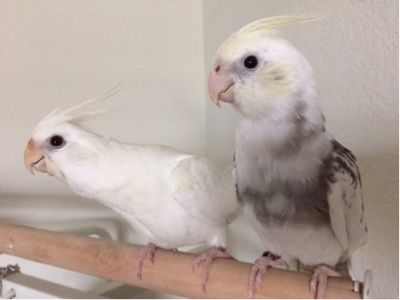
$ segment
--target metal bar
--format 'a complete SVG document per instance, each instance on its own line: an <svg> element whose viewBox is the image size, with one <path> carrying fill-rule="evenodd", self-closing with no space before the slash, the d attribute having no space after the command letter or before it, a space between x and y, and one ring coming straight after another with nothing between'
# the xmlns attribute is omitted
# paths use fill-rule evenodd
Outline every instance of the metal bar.
<svg viewBox="0 0 400 300"><path fill-rule="evenodd" d="M36 297L34 298L71 299L106 299L103 296L89 292L82 291L69 287L48 281L22 273L15 273L2 279L5 293L9 293L9 291L14 291L16 296L12 298L22 299ZM3 294L3 298L8 297Z"/></svg>

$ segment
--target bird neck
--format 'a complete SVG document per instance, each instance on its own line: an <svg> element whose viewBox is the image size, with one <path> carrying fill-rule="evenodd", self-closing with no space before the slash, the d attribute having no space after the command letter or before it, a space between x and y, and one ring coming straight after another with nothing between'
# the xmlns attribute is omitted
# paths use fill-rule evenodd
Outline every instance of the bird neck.
<svg viewBox="0 0 400 300"><path fill-rule="evenodd" d="M274 112L262 119L257 120L241 119L236 130L235 160L237 181L239 184L239 190L243 190L249 187L256 190L264 188L275 181L284 179L288 182L299 184L304 184L316 174L322 163L330 153L332 148L329 136L325 133L324 118L317 107L301 102L288 109Z"/></svg>
<svg viewBox="0 0 400 300"><path fill-rule="evenodd" d="M124 159L127 146L109 138L87 131L82 130L81 134L80 145L71 145L68 156L60 157L57 162L58 163L67 183L74 192L82 196L90 198L97 198L102 192L102 190L106 190L113 185L117 186L120 182L121 178L117 176L126 163Z"/></svg>
<svg viewBox="0 0 400 300"><path fill-rule="evenodd" d="M265 153L266 151L273 156L279 157L292 156L300 151L308 142L318 140L319 143L326 143L329 139L325 132L325 120L316 102L313 98L306 102L300 98L293 98L272 108L261 118L256 120L242 117L239 121L238 128L236 135L236 146L239 147L251 148L257 151L257 149ZM319 151L316 146L315 152Z"/></svg>

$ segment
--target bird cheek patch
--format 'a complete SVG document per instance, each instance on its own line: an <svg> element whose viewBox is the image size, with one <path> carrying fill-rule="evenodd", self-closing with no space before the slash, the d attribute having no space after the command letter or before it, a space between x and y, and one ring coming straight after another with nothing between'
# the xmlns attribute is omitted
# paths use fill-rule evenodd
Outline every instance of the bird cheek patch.
<svg viewBox="0 0 400 300"><path fill-rule="evenodd" d="M51 176L53 176L59 179L64 180L65 178L64 174L63 174L52 160L48 157L47 156L45 160L46 162L46 173Z"/></svg>
<svg viewBox="0 0 400 300"><path fill-rule="evenodd" d="M267 91L269 95L275 97L283 94L289 91L293 82L290 79L290 75L289 68L286 64L282 63L271 63L266 66L262 71L260 75L263 83L266 87Z"/></svg>

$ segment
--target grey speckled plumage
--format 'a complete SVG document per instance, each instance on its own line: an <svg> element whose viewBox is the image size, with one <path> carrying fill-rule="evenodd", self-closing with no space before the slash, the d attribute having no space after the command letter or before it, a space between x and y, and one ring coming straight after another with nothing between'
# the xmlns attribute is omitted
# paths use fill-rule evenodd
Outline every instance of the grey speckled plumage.
<svg viewBox="0 0 400 300"><path fill-rule="evenodd" d="M249 277L249 297L254 296L255 282L259 282L268 267L277 265L271 257L280 256L282 260L298 259L302 264L315 267L310 286L313 296L324 297L327 276L339 276L333 269L338 263L351 259L351 254L366 241L366 227L362 200L360 176L354 155L341 145L325 130L325 119L318 104L312 68L303 55L291 44L279 36L278 30L279 24L288 24L318 19L318 16L280 16L254 21L235 33L224 42L217 51L209 78L209 94L217 105L221 101L232 104L239 116L236 132L235 161L237 192L244 216L256 231L267 251L272 252L275 256L260 257L252 267Z"/></svg>
<svg viewBox="0 0 400 300"><path fill-rule="evenodd" d="M245 125L239 127L237 137L237 146L234 161L237 180L236 184L238 199L249 219L253 218L253 225L272 252L283 257L287 260L298 259L303 263L312 265L325 264L333 266L346 260L355 249L365 242L367 227L365 221L361 189L361 180L355 157L351 152L327 134L324 126L310 126L302 110L295 109L291 112L297 117L285 118L293 125L287 135L291 137L286 139L278 146L282 149L291 148L291 151L276 152L277 148L269 146L268 133L262 132L261 136L267 140L260 144L261 139L256 132L252 132L254 140L243 141L247 135L239 133L250 129ZM298 255L295 233L287 230L288 226L310 231L306 238L315 238L311 243L313 248ZM319 227L325 228L324 235L328 230L334 254L327 253L318 240L321 233L312 231ZM264 148L264 156L260 150Z"/></svg>
<svg viewBox="0 0 400 300"><path fill-rule="evenodd" d="M284 212L291 209L284 210L280 215L269 211L265 203L276 194L282 194L291 201L291 205L294 205L295 214L290 217L299 222L309 222L313 220L317 222L325 222L329 221L329 206L327 200L330 192L329 185L337 182L335 175L336 172L342 173L351 177L351 184L355 189L361 186L361 180L354 155L347 149L335 140L332 140L332 151L321 165L317 174L304 183L292 183L280 178L274 179L269 186L262 191L253 190L251 187L245 187L243 191L239 191L238 185L236 184L238 199L240 204L244 204L245 201L252 203L255 214L260 222L284 222L289 218ZM345 203L351 209L352 203ZM262 199L265 201L258 201Z"/></svg>

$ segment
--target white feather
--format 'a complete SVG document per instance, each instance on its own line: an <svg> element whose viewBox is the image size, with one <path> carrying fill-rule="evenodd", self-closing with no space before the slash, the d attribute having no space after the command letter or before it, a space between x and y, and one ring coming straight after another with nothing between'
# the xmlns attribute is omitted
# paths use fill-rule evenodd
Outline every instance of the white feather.
<svg viewBox="0 0 400 300"><path fill-rule="evenodd" d="M203 244L222 247L226 247L226 230L228 224L236 214L238 207L231 173L224 168L214 165L206 160L168 147L152 145L127 145L92 133L75 123L58 123L55 127L53 121L50 126L42 126L35 132L33 139L37 145L41 145L46 154L47 162L56 167L73 191L82 196L97 200L123 216L137 232L159 247L172 248ZM46 140L55 132L66 137L66 144L62 149L46 149Z"/></svg>
<svg viewBox="0 0 400 300"><path fill-rule="evenodd" d="M54 124L58 125L64 123L77 123L106 112L106 110L82 111L82 109L86 108L92 104L105 100L111 97L119 92L120 83L119 83L103 95L95 98L88 99L83 101L79 101L78 103L59 108L50 113L44 117L42 119L37 126L39 127L44 126L50 126L50 124Z"/></svg>
<svg viewBox="0 0 400 300"><path fill-rule="evenodd" d="M363 209L363 203L360 182L355 188L352 182L353 180L348 173L342 172L336 172L335 175L336 183L330 185L333 192L332 192L328 200L330 211L331 224L336 236L349 256L358 248L366 242L367 230L367 226ZM349 167L353 167L352 171L356 173L358 172L353 165L349 163Z"/></svg>

